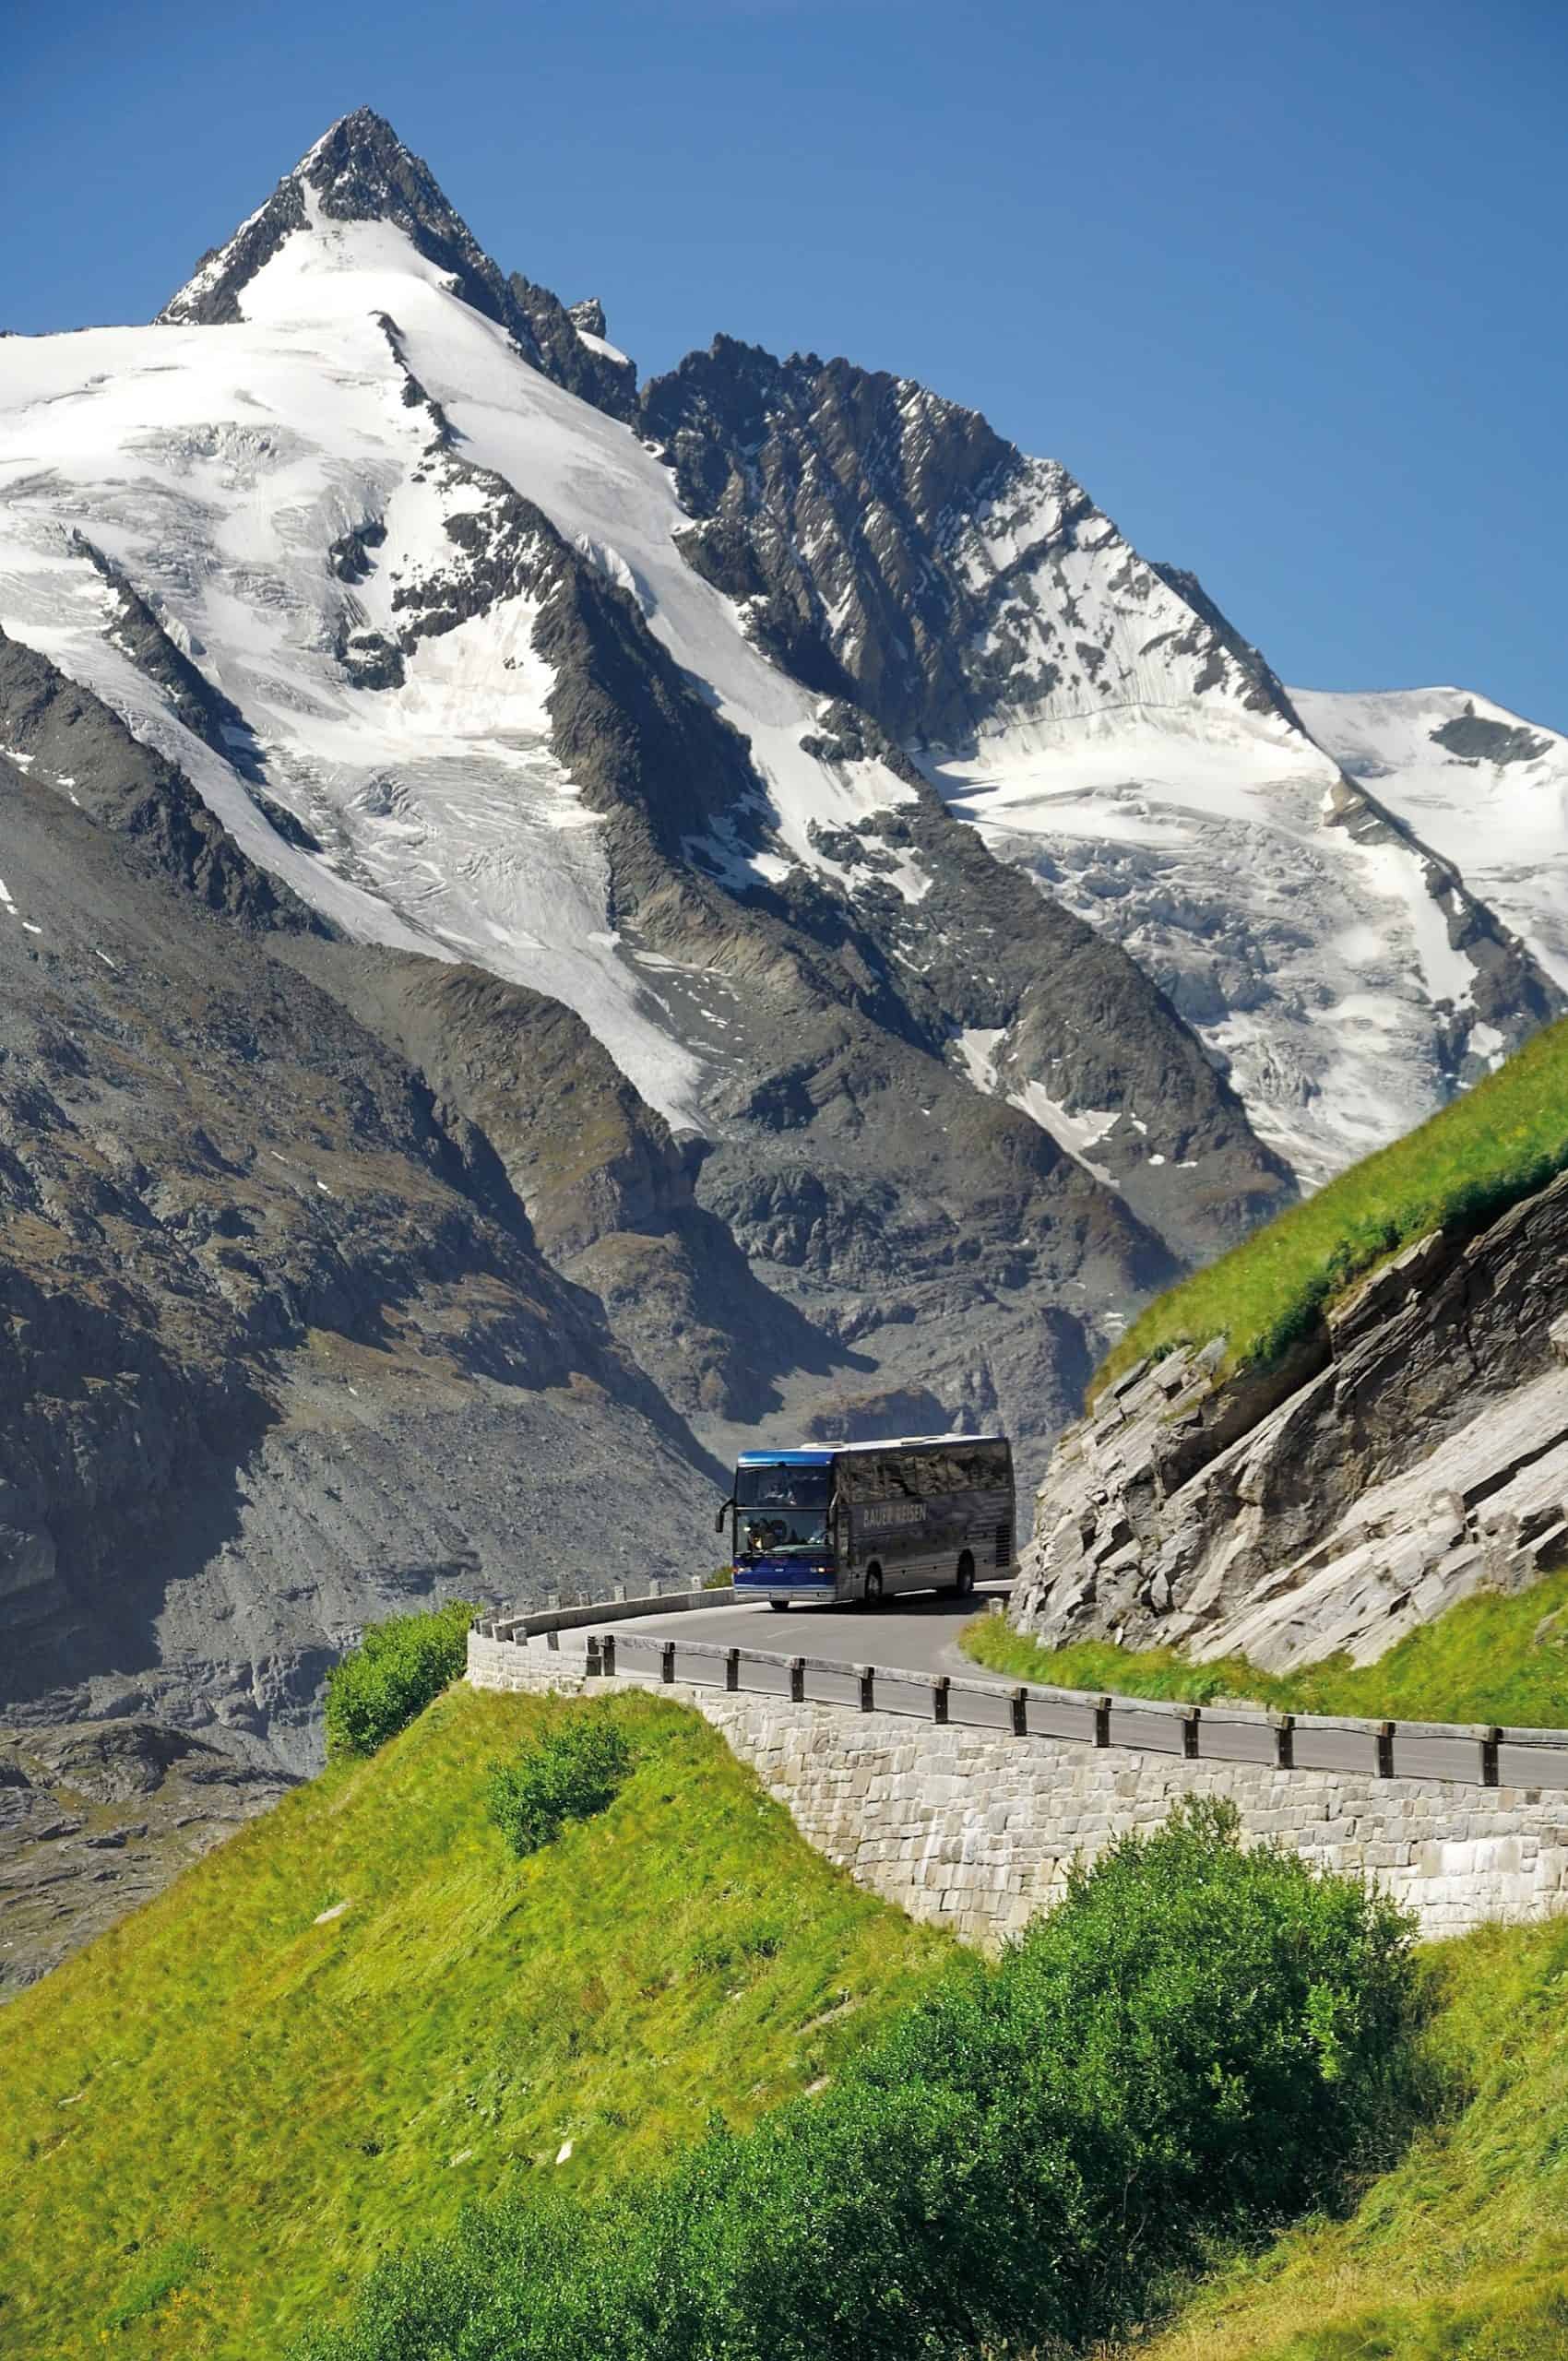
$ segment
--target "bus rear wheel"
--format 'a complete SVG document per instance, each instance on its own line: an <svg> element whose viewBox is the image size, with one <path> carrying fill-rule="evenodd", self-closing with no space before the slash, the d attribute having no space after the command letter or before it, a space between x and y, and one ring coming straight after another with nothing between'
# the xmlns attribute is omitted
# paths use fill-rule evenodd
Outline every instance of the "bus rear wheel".
<svg viewBox="0 0 1568 2361"><path fill-rule="evenodd" d="M790 1603L788 1599L771 1598L769 1602L770 1608L777 1613L786 1613L790 1611Z"/></svg>
<svg viewBox="0 0 1568 2361"><path fill-rule="evenodd" d="M883 1572L879 1566L872 1566L866 1572L864 1589L864 1602L869 1607L876 1607L883 1604L885 1595Z"/></svg>
<svg viewBox="0 0 1568 2361"><path fill-rule="evenodd" d="M971 1596L975 1588L976 1573L975 1563L972 1554L967 1550L961 1556L957 1565L956 1589L960 1597Z"/></svg>

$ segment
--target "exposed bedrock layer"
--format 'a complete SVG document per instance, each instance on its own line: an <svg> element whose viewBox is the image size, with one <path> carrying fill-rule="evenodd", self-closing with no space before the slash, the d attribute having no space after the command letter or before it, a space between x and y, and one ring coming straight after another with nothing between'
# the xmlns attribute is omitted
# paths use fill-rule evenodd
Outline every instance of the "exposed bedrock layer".
<svg viewBox="0 0 1568 2361"><path fill-rule="evenodd" d="M1020 1627L1054 1644L1087 1636L1116 1636L1132 1647L1171 1643L1200 1658L1241 1651L1265 1668L1285 1669L1344 1650L1364 1662L1477 1586L1522 1584L1568 1544L1568 1181L1565 1175L1468 1240L1434 1232L1365 1281L1282 1366L1214 1382L1223 1341L1134 1368L1059 1442L1039 1496L1036 1525L1011 1613Z"/></svg>

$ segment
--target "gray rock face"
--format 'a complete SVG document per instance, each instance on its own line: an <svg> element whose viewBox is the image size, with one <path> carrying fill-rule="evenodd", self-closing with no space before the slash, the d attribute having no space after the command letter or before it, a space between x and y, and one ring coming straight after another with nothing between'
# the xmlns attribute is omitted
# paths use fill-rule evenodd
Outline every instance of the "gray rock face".
<svg viewBox="0 0 1568 2361"><path fill-rule="evenodd" d="M878 755L906 779L914 801L837 848L842 890L802 872L778 888L736 887L720 851L774 847L766 795L744 740L682 673L631 597L508 485L464 458L434 408L426 473L472 501L449 520L453 564L440 574L403 575L392 598L404 655L524 596L539 604L533 644L552 668L552 747L586 805L602 816L611 916L633 955L652 955L672 1030L722 1054L707 1104L713 1133L691 1210L661 1221L656 1248L645 1221L598 1232L564 1268L603 1292L613 1323L719 1450L748 1422L811 1402L818 1387L919 1386L959 1415L1010 1418L1027 1453L1056 1428L1092 1358L1096 1318L1161 1283L1185 1253L1208 1252L1291 1193L1288 1170L1255 1142L1238 1101L1136 966L989 856L864 714L844 706L823 709L818 748L845 766ZM1103 1148L1110 1187L1017 1109L979 1099L951 1051L955 1035L986 1023L1015 1029L1016 1055L1097 1105L1135 1099L1142 1116ZM931 888L912 906L885 878L909 853L922 857ZM503 1117L491 1089L483 1120L520 1137L523 1109ZM427 1025L418 1052L457 1086ZM719 1038L704 993L727 1008Z"/></svg>
<svg viewBox="0 0 1568 2361"><path fill-rule="evenodd" d="M1003 708L1028 708L1077 688L1093 703L1125 695L1124 658L1077 609L1069 577L1075 552L1115 531L1063 468L1024 457L980 417L912 382L809 354L786 360L722 337L645 389L643 428L665 445L695 526L686 545L692 563L747 607L753 635L802 680L827 694L850 694L898 741L961 747ZM1278 681L1185 575L1159 570L1184 601L1164 636L1200 658L1197 689L1235 680L1247 704L1290 718ZM1040 578L1062 569L1055 600L1047 606ZM1127 551L1126 573L1155 572Z"/></svg>
<svg viewBox="0 0 1568 2361"><path fill-rule="evenodd" d="M0 632L0 730L12 760L50 778L68 779L77 808L88 811L133 843L142 860L206 906L255 928L328 933L331 927L282 883L244 857L178 766L139 741L101 698L67 679L47 658Z"/></svg>
<svg viewBox="0 0 1568 2361"><path fill-rule="evenodd" d="M1430 731L1431 742L1462 760L1504 765L1534 762L1548 753L1552 742L1544 734L1477 715L1473 700L1468 702L1463 715L1448 720Z"/></svg>
<svg viewBox="0 0 1568 2361"><path fill-rule="evenodd" d="M1213 1383L1223 1344L1181 1352L1130 1371L1056 1447L1012 1611L1019 1626L1054 1643L1087 1636L1114 1637L1132 1646L1175 1644L1200 1659L1241 1651L1266 1668L1286 1669L1343 1650L1364 1662L1477 1586L1525 1584L1568 1546L1568 1175L1467 1240L1435 1232L1372 1276L1283 1367Z"/></svg>
<svg viewBox="0 0 1568 2361"><path fill-rule="evenodd" d="M54 1724L108 1716L242 1736L275 1783L315 1760L319 1684L327 1663L368 1618L439 1596L507 1596L614 1572L683 1572L712 1493L712 1472L681 1418L612 1339L599 1303L544 1260L495 1151L472 1126L442 1121L427 1083L270 948L308 939L259 927L244 856L220 846L234 892L210 910L157 829L122 836L90 813L87 765L77 805L45 779L41 759L30 777L0 760L6 859L0 978L0 1703L14 1720ZM101 809L139 813L144 798L104 791Z"/></svg>
<svg viewBox="0 0 1568 2361"><path fill-rule="evenodd" d="M172 1876L279 1797L290 1782L276 1767L252 1758L224 1734L201 1736L141 1720L105 1720L85 1725L34 1728L0 1737L0 2001L25 1987L128 1910L152 1897Z"/></svg>
<svg viewBox="0 0 1568 2361"><path fill-rule="evenodd" d="M754 1422L782 1406L777 1381L787 1370L820 1377L852 1365L851 1357L758 1280L726 1223L695 1199L700 1144L677 1142L665 1120L644 1103L578 1016L558 1003L476 968L331 946L299 956L332 991L420 1069L436 1094L438 1119L474 1127L495 1149L540 1247L559 1270L601 1301L613 1332L676 1407L697 1421Z"/></svg>

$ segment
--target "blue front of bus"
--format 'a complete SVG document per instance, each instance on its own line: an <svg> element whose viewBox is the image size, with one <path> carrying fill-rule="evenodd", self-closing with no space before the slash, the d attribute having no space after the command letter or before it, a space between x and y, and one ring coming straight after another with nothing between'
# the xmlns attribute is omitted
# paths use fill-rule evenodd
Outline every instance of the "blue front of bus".
<svg viewBox="0 0 1568 2361"><path fill-rule="evenodd" d="M731 1504L732 1578L738 1596L766 1598L775 1606L832 1603L837 1596L837 1566L833 1542L832 1499L834 1453L828 1449L743 1453L737 1460Z"/></svg>

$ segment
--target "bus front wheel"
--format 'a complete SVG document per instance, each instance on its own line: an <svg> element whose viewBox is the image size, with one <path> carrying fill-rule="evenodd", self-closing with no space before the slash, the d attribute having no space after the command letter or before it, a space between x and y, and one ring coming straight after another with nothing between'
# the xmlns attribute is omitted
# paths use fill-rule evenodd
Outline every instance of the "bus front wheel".
<svg viewBox="0 0 1568 2361"><path fill-rule="evenodd" d="M864 1589L864 1601L867 1606L880 1606L884 1599L884 1581L882 1570L877 1566L872 1566L866 1572Z"/></svg>
<svg viewBox="0 0 1568 2361"><path fill-rule="evenodd" d="M956 1585L958 1596L967 1596L972 1594L975 1586L976 1573L974 1559L970 1552L965 1550L958 1562Z"/></svg>

